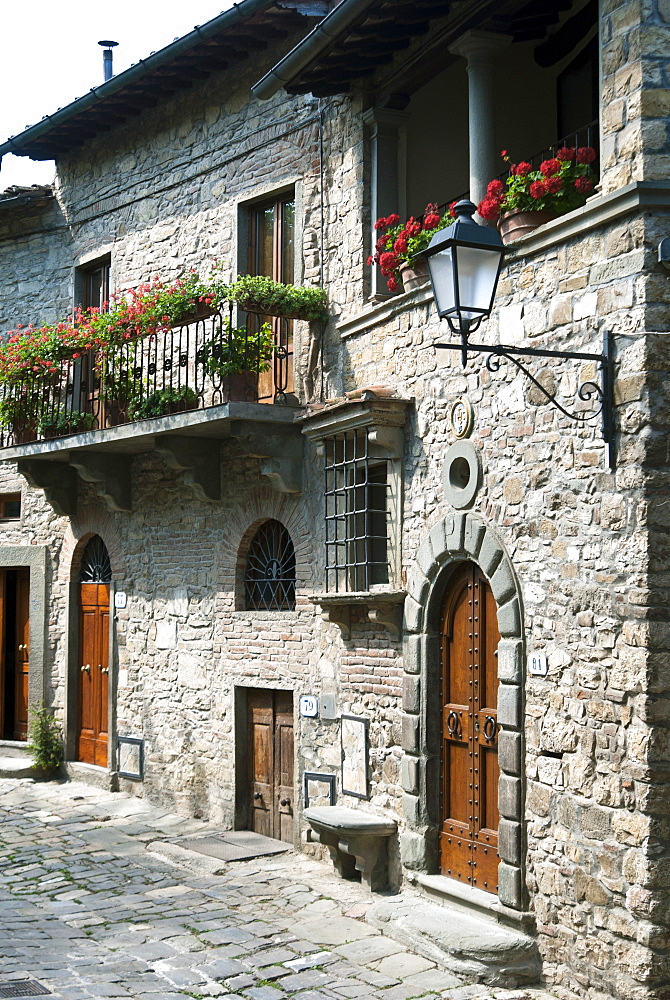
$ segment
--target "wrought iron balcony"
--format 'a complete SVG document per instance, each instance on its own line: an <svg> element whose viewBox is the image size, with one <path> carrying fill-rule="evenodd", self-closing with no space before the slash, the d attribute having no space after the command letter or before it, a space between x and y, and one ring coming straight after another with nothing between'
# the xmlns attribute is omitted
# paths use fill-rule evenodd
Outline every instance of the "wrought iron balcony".
<svg viewBox="0 0 670 1000"><path fill-rule="evenodd" d="M0 432L0 449L99 430L176 413L210 408L233 402L263 403L285 405L298 404L293 392L292 353L292 322L277 318L264 326L260 317L250 315L245 327L237 329L232 325L232 304L229 315L218 313L127 343L110 353L90 353L78 358L62 361L52 373L4 386L0 393L0 411L3 423Z"/></svg>

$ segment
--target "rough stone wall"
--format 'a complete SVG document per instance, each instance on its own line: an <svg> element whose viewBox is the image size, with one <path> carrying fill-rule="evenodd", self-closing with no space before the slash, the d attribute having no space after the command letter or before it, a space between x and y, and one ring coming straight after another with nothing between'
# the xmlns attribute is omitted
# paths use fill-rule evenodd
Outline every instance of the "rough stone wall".
<svg viewBox="0 0 670 1000"><path fill-rule="evenodd" d="M5 207L0 213L0 311L0 337L19 323L24 324L50 322L68 314L72 306L71 283L71 237L56 199L46 205L17 208Z"/></svg>

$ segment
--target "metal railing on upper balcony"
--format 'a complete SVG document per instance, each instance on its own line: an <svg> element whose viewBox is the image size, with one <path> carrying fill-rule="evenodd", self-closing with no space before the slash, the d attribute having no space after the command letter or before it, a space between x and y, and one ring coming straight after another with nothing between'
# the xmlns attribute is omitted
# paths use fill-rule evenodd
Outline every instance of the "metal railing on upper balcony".
<svg viewBox="0 0 670 1000"><path fill-rule="evenodd" d="M100 430L126 423L238 401L285 404L293 402L292 321L276 318L265 323L262 318L250 314L244 327L233 326L233 303L228 310L185 323L172 329L127 342L117 348L62 361L49 374L40 374L0 387L0 448L92 430Z"/></svg>
<svg viewBox="0 0 670 1000"><path fill-rule="evenodd" d="M592 147L599 157L599 121L593 121L574 132L564 136L548 147L529 156L520 158L531 164L532 170L537 170L542 162L555 157L557 152L564 148L576 149L580 147ZM597 158L590 167L596 177L596 182L599 177L600 170ZM509 175L510 170L506 169L499 174L497 179L505 181Z"/></svg>

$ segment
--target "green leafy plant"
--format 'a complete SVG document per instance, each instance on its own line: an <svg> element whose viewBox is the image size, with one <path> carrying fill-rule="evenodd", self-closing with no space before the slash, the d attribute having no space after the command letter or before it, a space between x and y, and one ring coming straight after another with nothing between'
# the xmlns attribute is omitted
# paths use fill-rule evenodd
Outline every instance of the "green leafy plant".
<svg viewBox="0 0 670 1000"><path fill-rule="evenodd" d="M505 183L497 178L488 184L486 197L479 204L477 210L482 217L490 221L495 221L503 214L515 211L549 211L560 215L582 206L594 188L594 177L590 165L596 158L596 151L591 147L564 147L557 150L556 155L542 162L537 170L528 162L512 163L506 149L500 154L509 166L509 176Z"/></svg>
<svg viewBox="0 0 670 1000"><path fill-rule="evenodd" d="M41 416L37 426L42 437L57 437L91 429L95 421L93 414L75 410L58 409L53 412Z"/></svg>
<svg viewBox="0 0 670 1000"><path fill-rule="evenodd" d="M129 419L134 420L146 419L164 415L169 413L183 411L193 408L197 403L196 393L189 387L174 388L170 387L150 393L144 400L132 402L129 407Z"/></svg>
<svg viewBox="0 0 670 1000"><path fill-rule="evenodd" d="M389 216L378 219L374 228L382 234L377 238L375 253L368 258L367 263L371 266L379 265L382 274L387 280L387 285L390 291L395 292L399 290L400 274L400 265L404 263L412 264L415 258L425 250L436 232L449 226L456 220L452 210L455 202L440 216L437 204L431 202L426 206L422 220L411 217L404 223L400 223L400 217L394 213Z"/></svg>
<svg viewBox="0 0 670 1000"><path fill-rule="evenodd" d="M30 724L29 733L30 741L26 748L33 758L35 766L47 777L57 773L63 760L63 745L61 731L57 722L43 703L39 708L30 710Z"/></svg>
<svg viewBox="0 0 670 1000"><path fill-rule="evenodd" d="M300 287L290 284L283 284L265 276L242 275L225 292L227 298L237 302L244 311L263 315L314 321L326 319L327 314L327 296L324 289L311 287Z"/></svg>
<svg viewBox="0 0 670 1000"><path fill-rule="evenodd" d="M268 323L263 323L257 331L248 330L244 327L234 328L227 319L221 327L202 344L197 353L196 360L210 376L218 377L235 375L246 371L254 373L267 372L270 368L270 362L276 351L272 330Z"/></svg>

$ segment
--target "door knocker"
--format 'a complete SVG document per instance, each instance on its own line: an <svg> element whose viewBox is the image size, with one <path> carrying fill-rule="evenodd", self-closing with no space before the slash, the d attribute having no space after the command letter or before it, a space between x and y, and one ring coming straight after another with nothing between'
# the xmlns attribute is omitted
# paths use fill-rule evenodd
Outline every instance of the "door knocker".
<svg viewBox="0 0 670 1000"><path fill-rule="evenodd" d="M484 722L483 729L483 733L485 740L489 743L493 743L495 739L497 730L497 721L493 716L487 715Z"/></svg>
<svg viewBox="0 0 670 1000"><path fill-rule="evenodd" d="M447 728L449 735L453 738L460 739L462 733L460 717L454 710L450 710L447 719Z"/></svg>

